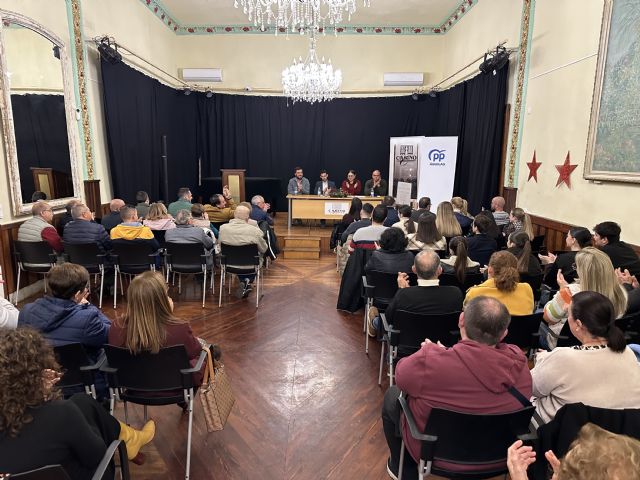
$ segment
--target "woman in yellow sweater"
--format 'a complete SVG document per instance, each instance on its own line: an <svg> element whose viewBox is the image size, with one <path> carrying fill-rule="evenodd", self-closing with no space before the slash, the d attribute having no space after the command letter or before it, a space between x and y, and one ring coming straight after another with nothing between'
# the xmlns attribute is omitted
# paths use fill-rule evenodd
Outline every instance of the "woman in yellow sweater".
<svg viewBox="0 0 640 480"><path fill-rule="evenodd" d="M512 253L505 251L500 251L493 254L490 259L487 272L488 274L488 280L479 285L469 288L465 297L464 304L478 296L487 296L495 298L505 305L511 315L528 315L534 312L534 303L533 292L529 284L519 282L519 275L517 267L517 259Z"/></svg>

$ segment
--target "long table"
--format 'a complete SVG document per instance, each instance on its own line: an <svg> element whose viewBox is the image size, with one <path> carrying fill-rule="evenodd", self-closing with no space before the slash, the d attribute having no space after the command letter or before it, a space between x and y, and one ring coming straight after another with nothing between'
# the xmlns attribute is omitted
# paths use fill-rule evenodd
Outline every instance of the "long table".
<svg viewBox="0 0 640 480"><path fill-rule="evenodd" d="M287 195L288 203L288 227L290 230L292 223L292 219L328 220L341 220L344 214L348 213L350 206L352 197L337 198L324 196L312 195L292 195ZM375 206L382 202L383 197L371 197L359 196L363 203L369 203Z"/></svg>

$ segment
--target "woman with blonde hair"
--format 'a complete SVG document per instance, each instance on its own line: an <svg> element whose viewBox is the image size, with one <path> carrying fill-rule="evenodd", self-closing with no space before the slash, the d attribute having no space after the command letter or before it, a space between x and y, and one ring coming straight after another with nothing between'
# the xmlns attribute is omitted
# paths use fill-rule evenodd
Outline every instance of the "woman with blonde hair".
<svg viewBox="0 0 640 480"><path fill-rule="evenodd" d="M143 221L143 225L147 226L152 230L167 230L176 228L174 220L168 212L166 207L163 203L157 202L150 205L148 213L146 217Z"/></svg>
<svg viewBox="0 0 640 480"><path fill-rule="evenodd" d="M504 231L504 235L507 236L514 232L521 231L525 231L531 240L533 240L534 236L533 228L531 220L529 215L521 208L514 208L511 212L509 217L510 223L505 227Z"/></svg>
<svg viewBox="0 0 640 480"><path fill-rule="evenodd" d="M142 352L158 353L161 348L177 345L184 345L192 366L196 363L202 349L202 345L192 332L189 323L178 319L173 312L173 301L168 295L168 288L162 275L155 271L146 271L133 279L127 292L127 310L123 317L115 321L109 332L109 344L126 348L134 354ZM202 371L194 377L196 383L200 384L202 380Z"/></svg>
<svg viewBox="0 0 640 480"><path fill-rule="evenodd" d="M560 288L553 298L544 307L544 320L549 326L550 331L546 337L548 348L554 348L557 343L557 337L568 318L568 307L574 295L581 291L591 291L599 293L608 298L613 304L616 318L623 316L626 310L627 302L627 292L619 283L610 258L602 251L593 247L586 247L576 253L575 260L577 279L572 283L568 283L559 270L557 276L557 281Z"/></svg>
<svg viewBox="0 0 640 480"><path fill-rule="evenodd" d="M470 288L467 292L464 302L464 305L473 298L480 296L487 296L495 298L505 305L511 315L528 315L532 313L534 309L534 303L533 292L529 284L519 282L519 273L517 267L517 259L512 253L505 251L500 251L492 254L489 261L487 272L488 276L488 280L479 285Z"/></svg>
<svg viewBox="0 0 640 480"><path fill-rule="evenodd" d="M60 378L61 372L52 348L40 334L31 328L0 329L0 471L4 474L15 474L51 465L60 464L71 478L84 480L92 477L112 441L119 439L124 441L129 459L142 464L143 458L139 452L140 448L152 440L155 432L155 423L151 420L140 430L136 430L117 420L92 397L84 393L75 394L67 400L63 400L55 385Z"/></svg>
<svg viewBox="0 0 640 480"><path fill-rule="evenodd" d="M447 238L451 238L457 236L462 235L462 229L454 214L453 206L450 202L444 201L439 204L437 208L436 226L441 235Z"/></svg>
<svg viewBox="0 0 640 480"><path fill-rule="evenodd" d="M473 221L473 217L469 216L467 209L467 201L460 197L454 197L450 200L453 207L454 214L462 229L463 233L468 232Z"/></svg>

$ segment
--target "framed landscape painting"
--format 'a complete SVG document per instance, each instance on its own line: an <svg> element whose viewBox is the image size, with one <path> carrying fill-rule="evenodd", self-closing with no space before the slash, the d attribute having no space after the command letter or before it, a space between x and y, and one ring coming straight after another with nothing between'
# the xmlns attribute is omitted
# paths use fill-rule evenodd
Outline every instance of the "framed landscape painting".
<svg viewBox="0 0 640 480"><path fill-rule="evenodd" d="M605 0L598 58L584 173L585 179L640 183L640 30L637 26L640 22L640 11L637 0Z"/></svg>

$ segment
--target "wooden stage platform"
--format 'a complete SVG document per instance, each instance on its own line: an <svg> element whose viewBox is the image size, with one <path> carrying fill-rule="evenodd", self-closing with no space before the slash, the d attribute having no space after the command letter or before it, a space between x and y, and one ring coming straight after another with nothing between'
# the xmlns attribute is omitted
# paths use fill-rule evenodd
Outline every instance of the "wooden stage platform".
<svg viewBox="0 0 640 480"><path fill-rule="evenodd" d="M293 259L318 259L322 255L328 255L332 254L330 247L330 239L333 228L336 221L332 220L326 220L326 225L322 227L319 220L302 220L302 225L287 228L287 212L279 212L274 219L274 227L279 243L284 258Z"/></svg>

